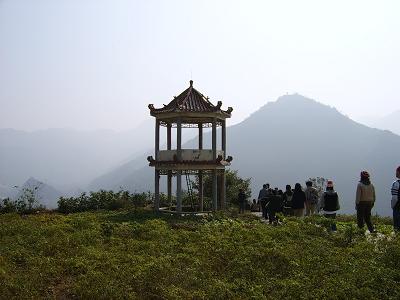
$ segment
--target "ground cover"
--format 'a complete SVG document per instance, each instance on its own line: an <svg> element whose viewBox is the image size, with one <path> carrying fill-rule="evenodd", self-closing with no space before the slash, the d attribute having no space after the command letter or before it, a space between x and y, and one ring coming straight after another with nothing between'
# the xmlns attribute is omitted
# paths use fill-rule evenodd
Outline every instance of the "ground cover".
<svg viewBox="0 0 400 300"><path fill-rule="evenodd" d="M0 214L0 297L9 299L36 298L94 298L103 299L136 298L147 299L206 298L220 299L235 298L280 299L285 298L308 299L346 299L359 298L370 299L400 299L400 238L392 234L389 219L375 218L379 235L366 235L355 227L354 217L344 216L339 218L337 234L328 232L329 220L319 217L299 220L286 218L281 226L271 226L262 222L255 216L249 214L240 216L230 213L196 217L157 216L148 211L109 211L87 212L65 215L57 213L44 213L21 216L17 214Z"/></svg>

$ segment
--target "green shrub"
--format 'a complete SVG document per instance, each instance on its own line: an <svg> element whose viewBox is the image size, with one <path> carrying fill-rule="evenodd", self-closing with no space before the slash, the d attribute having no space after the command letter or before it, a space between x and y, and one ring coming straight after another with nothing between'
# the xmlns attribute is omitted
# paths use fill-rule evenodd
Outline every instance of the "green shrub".
<svg viewBox="0 0 400 300"><path fill-rule="evenodd" d="M148 204L150 200L148 194L144 193L138 193L132 194L127 191L121 191L117 192L101 190L97 192L90 192L89 195L83 193L78 197L68 197L70 198L60 197L58 204L58 211L62 213L72 213L88 211L103 210L113 210L135 208L135 210Z"/></svg>

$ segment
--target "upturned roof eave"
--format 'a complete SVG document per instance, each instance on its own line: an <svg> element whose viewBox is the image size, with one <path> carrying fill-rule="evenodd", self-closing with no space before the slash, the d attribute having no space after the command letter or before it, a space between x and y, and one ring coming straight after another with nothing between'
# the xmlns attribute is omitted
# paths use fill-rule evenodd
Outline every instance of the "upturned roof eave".
<svg viewBox="0 0 400 300"><path fill-rule="evenodd" d="M221 110L215 111L206 112L186 111L175 110L171 111L150 111L150 115L157 118L162 119L162 118L181 117L191 117L196 118L196 117L200 118L209 117L217 117L225 119L231 117L231 113L229 113L226 111Z"/></svg>

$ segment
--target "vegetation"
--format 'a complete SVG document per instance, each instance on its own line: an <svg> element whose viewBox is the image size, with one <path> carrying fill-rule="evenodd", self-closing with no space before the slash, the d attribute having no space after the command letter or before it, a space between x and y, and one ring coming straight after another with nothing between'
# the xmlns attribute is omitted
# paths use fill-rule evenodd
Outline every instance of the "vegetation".
<svg viewBox="0 0 400 300"><path fill-rule="evenodd" d="M21 214L29 214L35 211L44 210L45 208L39 204L36 194L38 187L32 188L23 188L20 196L15 200L8 198L0 200L0 213L8 213L15 212Z"/></svg>
<svg viewBox="0 0 400 300"><path fill-rule="evenodd" d="M113 210L135 208L142 207L152 201L150 194L142 193L138 193L132 194L127 191L121 191L117 192L101 190L97 192L90 192L89 195L83 193L78 197L60 197L58 204L58 211L62 213L70 213L99 210Z"/></svg>
<svg viewBox="0 0 400 300"><path fill-rule="evenodd" d="M238 197L239 189L243 189L243 190L248 198L252 197L251 196L251 190L250 186L251 182L251 178L242 178L238 175L238 171L234 170L227 169L225 173L226 179L226 198L231 200L231 205L239 205L238 201ZM211 208L212 190L212 176L208 174L203 177L203 190L205 202L205 206ZM196 180L192 182L194 190L198 193L199 188L199 184L198 177L196 177Z"/></svg>
<svg viewBox="0 0 400 300"><path fill-rule="evenodd" d="M25 298L86 298L95 299L143 298L148 299L203 298L278 299L282 298L317 299L369 299L400 298L400 238L391 234L391 227L386 219L375 218L379 235L366 235L355 227L354 217L338 217L338 233L331 233L326 230L332 221L321 217L305 218L301 220L286 218L281 226L269 226L250 214L237 216L235 212L203 216L181 217L165 215L156 215L149 211L139 209L133 210L87 212L71 214L44 213L21 216L13 213L0 215L0 298L18 299Z"/></svg>

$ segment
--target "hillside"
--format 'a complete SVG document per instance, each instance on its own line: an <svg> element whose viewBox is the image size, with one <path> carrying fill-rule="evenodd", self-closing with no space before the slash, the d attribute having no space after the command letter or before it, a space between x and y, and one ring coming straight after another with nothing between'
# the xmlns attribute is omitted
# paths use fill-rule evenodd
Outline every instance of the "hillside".
<svg viewBox="0 0 400 300"><path fill-rule="evenodd" d="M303 222L295 219L286 219L281 227L268 226L252 216L220 215L196 218L192 217L175 218L170 216L156 216L148 212L135 213L127 211L115 212L82 213L69 215L51 214L38 214L22 217L12 214L0 215L0 296L5 299L49 298L60 299L160 299L193 298L216 299L325 299L329 298L346 299L396 299L400 298L399 275L400 240L398 236L390 236L391 226L385 225L382 219L377 220L379 235L365 235L355 229L354 220L339 222L337 234L328 234L324 218L307 219Z"/></svg>
<svg viewBox="0 0 400 300"><path fill-rule="evenodd" d="M374 211L383 215L389 215L391 211L388 197L388 191L393 179L394 168L399 164L400 137L390 132L371 128L357 123L340 113L335 109L297 94L280 97L276 102L270 102L239 124L229 127L227 133L227 152L234 157L232 168L239 171L242 176L252 178L253 195L256 196L261 185L266 182L282 188L287 184L293 185L297 182L304 183L308 177L321 176L334 180L337 189L341 197L342 205L342 212L351 214L354 210L355 189L361 169L368 169L372 176L372 180L376 187L378 198ZM153 189L153 176L152 169L147 167L144 155L142 160L137 161L132 171L112 186L116 189L121 186L136 191ZM211 138L209 133L204 135L205 147L209 146ZM189 148L197 142L193 141L185 144L184 148Z"/></svg>

